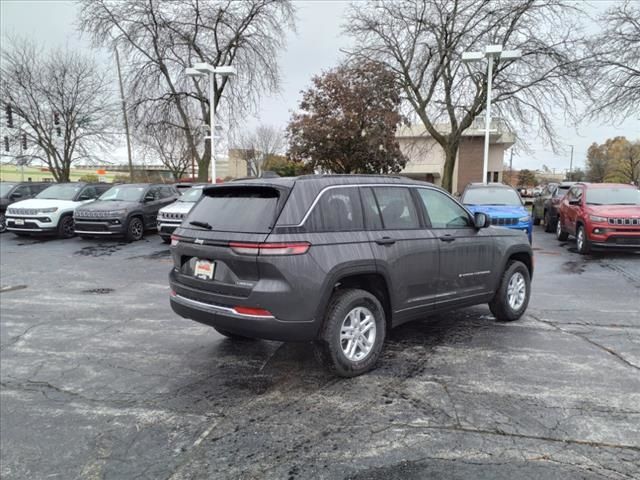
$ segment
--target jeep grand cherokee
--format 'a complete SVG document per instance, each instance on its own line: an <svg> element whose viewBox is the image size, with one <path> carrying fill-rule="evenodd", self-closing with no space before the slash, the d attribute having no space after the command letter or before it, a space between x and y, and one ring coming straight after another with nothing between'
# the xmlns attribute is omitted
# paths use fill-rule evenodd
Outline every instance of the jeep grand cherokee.
<svg viewBox="0 0 640 480"><path fill-rule="evenodd" d="M491 227L489 218L481 212L473 216L448 193L430 184L389 176L312 176L259 179L205 187L202 197L172 237L173 268L170 274L171 306L178 315L212 326L222 335L252 337L286 341L314 341L321 356L337 375L356 376L372 368L379 356L389 328L444 310L487 302L498 321L517 320L527 309L533 265L532 252L526 235L520 231Z"/></svg>

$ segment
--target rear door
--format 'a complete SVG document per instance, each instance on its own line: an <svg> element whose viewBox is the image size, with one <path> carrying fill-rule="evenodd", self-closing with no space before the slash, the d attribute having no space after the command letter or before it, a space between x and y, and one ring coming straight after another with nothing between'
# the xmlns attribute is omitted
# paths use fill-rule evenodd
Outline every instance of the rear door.
<svg viewBox="0 0 640 480"><path fill-rule="evenodd" d="M440 248L439 265L438 305L443 306L467 303L476 296L484 295L492 290L496 264L496 247L489 229L476 229L471 216L463 207L443 192L429 188L418 188L417 191L431 228Z"/></svg>
<svg viewBox="0 0 640 480"><path fill-rule="evenodd" d="M192 209L174 234L177 238L177 244L172 250L175 269L174 274L182 285L199 291L198 296L215 303L220 301L219 295L246 298L251 292L259 279L258 258L256 254L250 254L257 244L265 242L272 229L276 219L276 215L287 192L283 189L265 186L230 185L206 188L201 199ZM198 266L206 265L206 261L210 263L212 274L209 279L202 269L198 270Z"/></svg>
<svg viewBox="0 0 640 480"><path fill-rule="evenodd" d="M372 248L376 259L377 268L387 277L396 320L401 320L418 315L431 309L437 296L439 269L439 248L438 241L426 226L420 214L410 188L401 186L361 187L364 215Z"/></svg>

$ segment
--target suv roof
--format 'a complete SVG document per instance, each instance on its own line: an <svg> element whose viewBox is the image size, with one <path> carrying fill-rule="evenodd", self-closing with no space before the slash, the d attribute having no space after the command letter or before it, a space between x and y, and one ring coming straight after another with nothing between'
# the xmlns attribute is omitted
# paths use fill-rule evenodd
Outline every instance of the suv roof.
<svg viewBox="0 0 640 480"><path fill-rule="evenodd" d="M291 188L297 183L308 183L322 187L332 185L346 185L365 182L372 184L401 184L434 185L429 183L411 179L403 176L354 174L315 174L311 175L304 175L296 177L274 177L252 178L234 180L232 185L236 186L244 184L251 185L262 185L279 186ZM230 184L219 184L213 185L207 188L223 187Z"/></svg>
<svg viewBox="0 0 640 480"><path fill-rule="evenodd" d="M498 188L513 189L513 187L497 182L492 182L485 184L486 183L476 182L472 182L474 183L470 183L464 188L487 188L489 187L494 188Z"/></svg>

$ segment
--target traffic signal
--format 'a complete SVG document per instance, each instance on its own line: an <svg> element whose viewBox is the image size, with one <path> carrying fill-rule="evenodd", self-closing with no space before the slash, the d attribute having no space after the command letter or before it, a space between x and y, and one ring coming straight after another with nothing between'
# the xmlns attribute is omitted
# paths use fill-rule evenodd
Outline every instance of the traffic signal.
<svg viewBox="0 0 640 480"><path fill-rule="evenodd" d="M60 123L59 113L58 112L54 112L54 125L59 125Z"/></svg>
<svg viewBox="0 0 640 480"><path fill-rule="evenodd" d="M59 127L56 127L57 136L60 137L61 137L61 127L57 126Z"/></svg>
<svg viewBox="0 0 640 480"><path fill-rule="evenodd" d="M13 123L12 108L10 104L6 104L6 109L7 127L9 128L13 128Z"/></svg>
<svg viewBox="0 0 640 480"><path fill-rule="evenodd" d="M27 137L26 133L23 133L22 136L22 149L25 150L27 149Z"/></svg>
<svg viewBox="0 0 640 480"><path fill-rule="evenodd" d="M9 138L8 136L4 136L4 146L5 152L9 152L10 150Z"/></svg>

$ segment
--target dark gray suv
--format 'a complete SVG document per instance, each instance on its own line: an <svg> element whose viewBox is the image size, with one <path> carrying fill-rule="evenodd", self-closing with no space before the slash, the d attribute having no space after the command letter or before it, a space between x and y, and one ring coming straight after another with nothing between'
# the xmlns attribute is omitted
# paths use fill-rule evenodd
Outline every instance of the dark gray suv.
<svg viewBox="0 0 640 480"><path fill-rule="evenodd" d="M171 306L177 314L214 327L219 333L231 337L252 337L286 341L314 341L322 359L340 376L356 376L372 368L380 354L388 329L439 311L486 303L499 321L517 320L527 309L533 266L532 250L524 232L491 227L488 216L480 212L474 216L446 192L430 184L399 177L377 176L311 176L259 179L209 187L172 237Z"/></svg>
<svg viewBox="0 0 640 480"><path fill-rule="evenodd" d="M173 185L155 184L121 184L112 187L101 195L98 200L75 210L74 217L75 233L82 238L88 238L96 236L122 236L128 242L140 240L143 236L145 230L156 229L158 211L163 207L173 202L179 197L179 193Z"/></svg>

